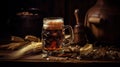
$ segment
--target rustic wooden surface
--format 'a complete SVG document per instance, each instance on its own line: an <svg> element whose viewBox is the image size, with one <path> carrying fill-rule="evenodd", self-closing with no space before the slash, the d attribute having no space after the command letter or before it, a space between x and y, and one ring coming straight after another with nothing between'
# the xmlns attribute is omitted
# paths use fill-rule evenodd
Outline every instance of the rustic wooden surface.
<svg viewBox="0 0 120 67"><path fill-rule="evenodd" d="M18 59L8 59L4 58L5 55L9 55L12 51L4 51L0 50L0 62L53 62L66 63L120 63L120 61L118 60L93 60L87 59L89 60L84 59L86 60L82 59L78 59L65 57L62 57L50 56L44 58L40 56L42 55L40 54L26 55Z"/></svg>
<svg viewBox="0 0 120 67"><path fill-rule="evenodd" d="M2 55L5 55L10 53L8 50L8 53L4 52L5 51L0 51L0 58L1 56L0 61L0 66L8 67L12 66L13 67L18 67L18 66L22 67L26 66L33 67L43 67L47 66L54 67L70 67L68 66L73 67L80 67L78 66L83 67L91 67L89 66L95 67L100 66L100 67L105 66L114 67L112 66L116 67L119 67L120 65L120 61L118 60L113 60L115 61L109 60L100 60L102 61L98 60L80 60L72 58L63 57L59 57L51 56L45 58L41 58L39 54L33 55L27 55L19 59L4 59L3 60Z"/></svg>

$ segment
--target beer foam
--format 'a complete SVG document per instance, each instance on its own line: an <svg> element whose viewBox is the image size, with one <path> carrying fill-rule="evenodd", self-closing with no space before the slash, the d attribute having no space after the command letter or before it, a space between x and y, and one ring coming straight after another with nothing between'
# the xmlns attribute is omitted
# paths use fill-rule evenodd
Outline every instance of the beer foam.
<svg viewBox="0 0 120 67"><path fill-rule="evenodd" d="M61 19L53 19L55 20L50 19L52 20L45 20L43 26L44 29L62 29L63 24L63 20Z"/></svg>
<svg viewBox="0 0 120 67"><path fill-rule="evenodd" d="M44 24L43 27L43 29L54 30L58 29L62 29L63 27L63 25L48 25Z"/></svg>
<svg viewBox="0 0 120 67"><path fill-rule="evenodd" d="M63 24L63 20L61 19L48 19L50 20L46 20L42 21L45 23L43 24L49 24L47 25L52 24Z"/></svg>

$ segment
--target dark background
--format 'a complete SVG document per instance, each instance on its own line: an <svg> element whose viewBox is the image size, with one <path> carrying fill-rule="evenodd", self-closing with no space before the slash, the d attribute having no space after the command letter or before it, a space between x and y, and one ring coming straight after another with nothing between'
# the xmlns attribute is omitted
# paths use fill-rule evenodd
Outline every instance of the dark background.
<svg viewBox="0 0 120 67"><path fill-rule="evenodd" d="M42 21L44 17L63 17L64 19L64 23L67 25L71 25L73 28L76 23L75 17L74 15L74 11L75 9L79 9L79 14L80 18L79 18L81 23L84 23L86 12L95 4L97 0L4 0L4 4L2 1L1 4L2 4L1 7L2 7L1 10L1 14L0 12L2 19L1 17L0 24L0 38L1 36L0 40L1 42L1 39L5 40L2 38L6 37L5 38L14 34L11 34L11 30L9 25L8 23L11 18L13 18L14 14L15 16L17 12L21 10L21 8L23 9L34 8L38 8L40 9L39 13L41 18L40 17L40 22L38 23L42 24ZM116 0L115 2L116 2L120 3ZM19 22L14 22L17 23Z"/></svg>
<svg viewBox="0 0 120 67"><path fill-rule="evenodd" d="M96 2L96 0L8 0L7 10L8 12L8 17L7 17L8 19L15 15L20 9L21 11L21 8L25 9L32 8L39 8L40 10L41 22L39 23L42 23L42 19L45 17L57 17L55 16L63 17L65 22L64 23L68 25L68 24L72 26L74 26L76 21L75 19L74 12L75 9L79 9L80 13L79 11L80 21L80 22L84 22L85 15L88 9L93 6Z"/></svg>
<svg viewBox="0 0 120 67"><path fill-rule="evenodd" d="M80 18L80 22L84 23L82 22L84 22L85 15L89 8L91 8L96 2L96 0L4 0L4 2L1 2L2 6L1 4L2 9L1 7L1 14L0 12L2 19L1 17L0 24L0 41L6 41L6 37L7 38L12 35L11 32L8 22L9 22L9 19L15 15L16 15L17 12L21 10L22 7L22 9L35 8L39 8L40 10L41 21L39 23L43 24L42 23L42 19L45 17L63 17L64 19L64 23L67 25L71 25L73 27L75 25L76 19L75 21L74 11L75 9L79 9L80 13L79 14Z"/></svg>
<svg viewBox="0 0 120 67"><path fill-rule="evenodd" d="M80 11L80 21L83 22L84 22L84 20L85 14L88 9L95 4L96 0L8 0L8 18L11 16L21 8L34 8L32 7L37 8L39 8L42 14L43 13L44 13L44 17L47 16L45 17L52 16L57 16L64 17L65 19L65 24L74 24L75 22L74 11L75 9L79 9Z"/></svg>

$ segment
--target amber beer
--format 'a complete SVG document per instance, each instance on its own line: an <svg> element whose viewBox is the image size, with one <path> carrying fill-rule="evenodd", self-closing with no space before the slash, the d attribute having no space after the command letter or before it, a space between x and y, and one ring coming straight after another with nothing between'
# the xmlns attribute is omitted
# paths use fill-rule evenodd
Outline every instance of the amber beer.
<svg viewBox="0 0 120 67"><path fill-rule="evenodd" d="M59 50L62 46L62 42L64 38L63 25L63 19L59 18L55 19L56 18L51 18L47 19L49 18L44 18L43 23L43 28L42 35L42 39L45 51L46 50Z"/></svg>
<svg viewBox="0 0 120 67"><path fill-rule="evenodd" d="M73 32L73 30L71 26L69 25L64 25L64 23L63 18L59 17L51 17L47 18L44 18L43 20L43 24L42 37L42 41L44 50L51 51L58 50L62 48L63 46L64 44L64 46L68 45L72 42L74 38L72 37L74 37ZM69 40L66 38L65 37L66 33L65 35L65 30L67 30L68 29L70 37ZM65 42L67 39L67 43Z"/></svg>

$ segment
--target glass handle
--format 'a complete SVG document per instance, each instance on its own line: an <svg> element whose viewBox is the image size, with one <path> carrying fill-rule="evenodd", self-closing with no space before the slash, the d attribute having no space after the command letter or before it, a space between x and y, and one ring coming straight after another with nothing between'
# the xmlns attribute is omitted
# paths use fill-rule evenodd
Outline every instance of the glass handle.
<svg viewBox="0 0 120 67"><path fill-rule="evenodd" d="M72 42L73 44L74 36L74 35L72 27L69 25L65 25L64 28L64 32L67 28L69 32L69 34L67 36L65 31L65 38L63 42L64 42L63 45L63 46L67 46L71 44Z"/></svg>

